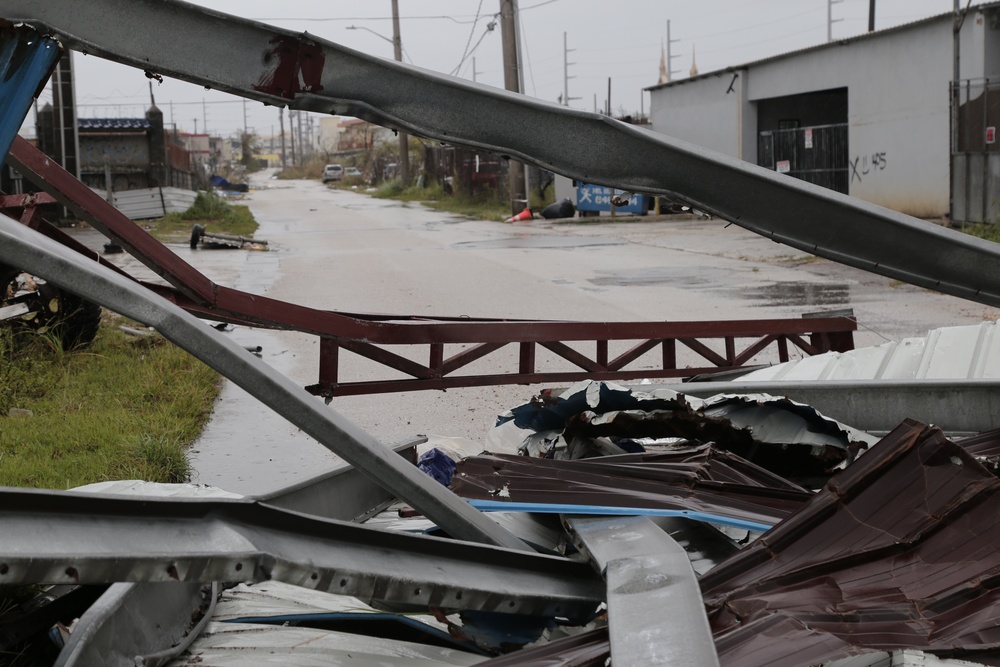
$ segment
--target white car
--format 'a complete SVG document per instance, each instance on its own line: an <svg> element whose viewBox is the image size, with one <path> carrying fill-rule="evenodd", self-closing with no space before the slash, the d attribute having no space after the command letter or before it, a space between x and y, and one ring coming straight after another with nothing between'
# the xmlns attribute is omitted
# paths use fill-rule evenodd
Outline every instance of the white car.
<svg viewBox="0 0 1000 667"><path fill-rule="evenodd" d="M344 168L339 164L329 164L324 167L322 175L322 181L324 184L330 181L340 181L344 175Z"/></svg>
<svg viewBox="0 0 1000 667"><path fill-rule="evenodd" d="M360 177L363 175L360 169L353 167L346 167L343 174L346 177Z"/></svg>

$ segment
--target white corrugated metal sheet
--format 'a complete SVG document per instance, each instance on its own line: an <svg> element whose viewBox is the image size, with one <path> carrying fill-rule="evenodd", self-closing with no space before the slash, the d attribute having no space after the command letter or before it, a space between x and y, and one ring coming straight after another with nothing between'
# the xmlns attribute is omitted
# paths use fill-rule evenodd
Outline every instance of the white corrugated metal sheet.
<svg viewBox="0 0 1000 667"><path fill-rule="evenodd" d="M133 220L159 218L166 213L187 211L194 202L197 195L194 191L171 187L119 191L114 194L114 204L124 215ZM93 188L94 192L106 199L106 191Z"/></svg>
<svg viewBox="0 0 1000 667"><path fill-rule="evenodd" d="M891 380L1000 379L1000 333L997 322L985 322L981 324L942 328L929 331L925 337L910 338L842 353L828 353L791 361L755 371L736 379L737 382Z"/></svg>

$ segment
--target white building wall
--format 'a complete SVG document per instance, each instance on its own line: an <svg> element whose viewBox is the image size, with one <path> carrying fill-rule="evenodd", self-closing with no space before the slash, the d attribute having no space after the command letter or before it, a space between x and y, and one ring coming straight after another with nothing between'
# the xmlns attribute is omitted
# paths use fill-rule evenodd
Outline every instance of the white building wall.
<svg viewBox="0 0 1000 667"><path fill-rule="evenodd" d="M949 206L949 84L952 66L952 45L950 23L939 21L905 30L806 53L796 57L764 63L751 69L750 99L754 101L799 93L846 87L848 91L849 155L849 193L853 196L916 216L935 217L946 214Z"/></svg>
<svg viewBox="0 0 1000 667"><path fill-rule="evenodd" d="M952 26L950 16L908 28L745 66L732 92L726 94L734 73L724 72L651 90L651 115L653 130L755 163L757 122L754 104L760 100L838 88L848 88L850 195L922 218L946 215L949 208L950 117L949 85L953 65ZM983 76L985 52L982 16L972 11L962 30L962 77Z"/></svg>
<svg viewBox="0 0 1000 667"><path fill-rule="evenodd" d="M681 83L668 89L670 94L662 94L665 89L653 90L651 98L651 124L654 131L732 156L742 157L740 118L740 93L727 93L733 74L722 74ZM742 78L738 78L737 83L742 91Z"/></svg>

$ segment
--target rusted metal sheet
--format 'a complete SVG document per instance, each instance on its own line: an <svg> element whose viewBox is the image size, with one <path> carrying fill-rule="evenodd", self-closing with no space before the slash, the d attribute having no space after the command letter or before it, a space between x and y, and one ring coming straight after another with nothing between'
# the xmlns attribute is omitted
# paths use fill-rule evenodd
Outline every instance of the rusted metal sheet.
<svg viewBox="0 0 1000 667"><path fill-rule="evenodd" d="M489 455L466 458L458 464L451 486L458 495L468 498L505 502L684 510L771 525L789 516L811 496L810 492L783 481L772 485L765 481L774 476L736 456L705 445L674 454L636 454L594 458L575 461L530 458L525 456Z"/></svg>
<svg viewBox="0 0 1000 667"><path fill-rule="evenodd" d="M722 663L728 667L777 666L813 664L870 650L891 650L903 647L948 654L1000 649L1000 629L995 621L1000 600L1000 480L960 446L947 440L939 429L908 420L848 468L834 476L822 490L791 517L706 574L700 581Z"/></svg>

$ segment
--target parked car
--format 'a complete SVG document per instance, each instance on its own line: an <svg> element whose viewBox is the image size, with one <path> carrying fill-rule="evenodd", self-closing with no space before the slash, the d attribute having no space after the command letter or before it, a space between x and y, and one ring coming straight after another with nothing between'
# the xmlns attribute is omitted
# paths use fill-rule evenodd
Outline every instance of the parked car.
<svg viewBox="0 0 1000 667"><path fill-rule="evenodd" d="M339 164L328 164L323 168L322 181L324 184L331 181L340 181L344 175L344 168Z"/></svg>
<svg viewBox="0 0 1000 667"><path fill-rule="evenodd" d="M360 177L363 175L360 169L353 167L346 167L343 174L346 177Z"/></svg>

